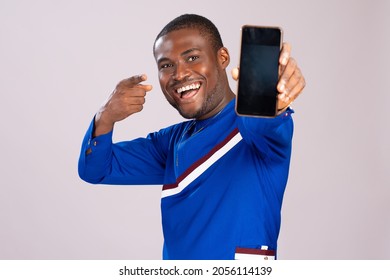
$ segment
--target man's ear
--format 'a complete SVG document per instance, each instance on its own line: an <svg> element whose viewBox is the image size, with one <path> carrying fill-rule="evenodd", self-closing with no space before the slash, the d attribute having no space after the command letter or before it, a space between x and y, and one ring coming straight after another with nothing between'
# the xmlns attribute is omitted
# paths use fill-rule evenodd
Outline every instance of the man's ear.
<svg viewBox="0 0 390 280"><path fill-rule="evenodd" d="M218 54L218 61L222 69L226 69L230 62L230 57L228 49L224 47L221 47L218 51L217 56Z"/></svg>

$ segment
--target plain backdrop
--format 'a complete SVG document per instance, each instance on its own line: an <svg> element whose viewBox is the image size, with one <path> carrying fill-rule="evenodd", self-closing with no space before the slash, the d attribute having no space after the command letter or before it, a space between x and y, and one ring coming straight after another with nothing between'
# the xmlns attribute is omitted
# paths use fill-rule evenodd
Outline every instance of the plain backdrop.
<svg viewBox="0 0 390 280"><path fill-rule="evenodd" d="M77 164L82 138L94 114L121 79L145 72L154 88L148 95L144 111L116 125L114 137L115 142L135 138L182 120L164 99L157 80L157 70L152 53L152 45L156 35L167 22L184 13L197 13L208 17L216 24L231 55L229 71L238 64L240 27L245 24L281 26L307 82L304 92L294 103L295 134L290 176L284 199L279 246L279 259L390 259L390 127L389 123L390 1L369 0L355 1L265 1L261 0L217 1L204 0L192 1L68 0L64 1L36 0L0 0L0 114L1 126L0 149L1 176L0 199L0 259L161 259L162 239L160 208L161 186L94 186L80 180L77 173ZM236 91L236 83L230 79L232 88Z"/></svg>

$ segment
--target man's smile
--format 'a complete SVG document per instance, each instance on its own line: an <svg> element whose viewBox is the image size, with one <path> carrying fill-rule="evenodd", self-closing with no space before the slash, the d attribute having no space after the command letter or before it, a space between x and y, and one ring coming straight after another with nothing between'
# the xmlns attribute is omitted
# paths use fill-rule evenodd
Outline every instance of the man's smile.
<svg viewBox="0 0 390 280"><path fill-rule="evenodd" d="M187 85L183 86L182 86L176 89L176 93L178 93L179 94L181 99L188 99L194 96L198 93L198 89L201 87L201 83L199 82L195 82Z"/></svg>

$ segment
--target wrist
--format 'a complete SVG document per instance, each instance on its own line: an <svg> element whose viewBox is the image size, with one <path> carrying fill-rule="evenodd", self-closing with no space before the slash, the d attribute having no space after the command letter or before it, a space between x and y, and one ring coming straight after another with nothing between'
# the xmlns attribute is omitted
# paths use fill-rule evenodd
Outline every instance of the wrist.
<svg viewBox="0 0 390 280"><path fill-rule="evenodd" d="M95 116L93 137L96 137L107 133L113 130L114 124L114 122L112 122L104 118L104 112L100 111L99 111Z"/></svg>
<svg viewBox="0 0 390 280"><path fill-rule="evenodd" d="M282 108L277 110L277 115L279 115L283 113L291 106L292 102L290 103L286 106Z"/></svg>

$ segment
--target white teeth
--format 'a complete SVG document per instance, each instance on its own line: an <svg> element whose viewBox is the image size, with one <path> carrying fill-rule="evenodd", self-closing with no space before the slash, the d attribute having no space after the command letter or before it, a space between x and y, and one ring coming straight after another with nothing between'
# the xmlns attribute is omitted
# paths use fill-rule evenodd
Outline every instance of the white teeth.
<svg viewBox="0 0 390 280"><path fill-rule="evenodd" d="M177 93L179 93L179 94L185 91L192 90L192 89L196 89L200 88L200 84L198 83L194 84L193 84L182 87L177 89Z"/></svg>

